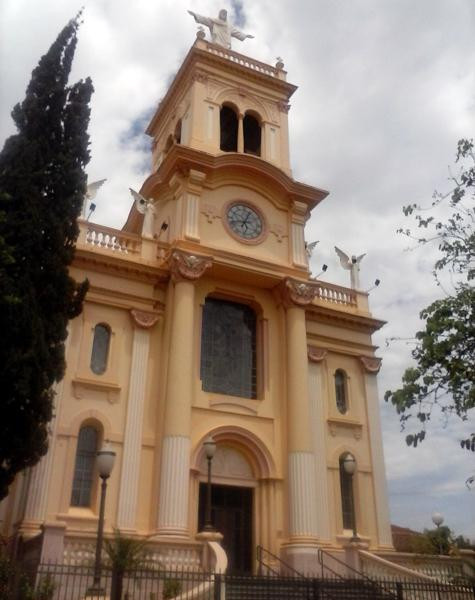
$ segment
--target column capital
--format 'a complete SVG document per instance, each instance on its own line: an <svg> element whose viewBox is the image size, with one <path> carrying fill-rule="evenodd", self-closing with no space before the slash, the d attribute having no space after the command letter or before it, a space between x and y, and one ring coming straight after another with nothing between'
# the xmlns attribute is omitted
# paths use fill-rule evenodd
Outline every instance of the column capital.
<svg viewBox="0 0 475 600"><path fill-rule="evenodd" d="M319 348L311 346L308 346L308 357L311 362L319 363L323 361L326 357L328 353L328 350L323 348Z"/></svg>
<svg viewBox="0 0 475 600"><path fill-rule="evenodd" d="M147 329L151 329L157 322L160 316L159 314L150 312L143 311L136 309L131 309L130 312L133 321L136 326L140 328Z"/></svg>
<svg viewBox="0 0 475 600"><path fill-rule="evenodd" d="M172 277L175 282L186 280L193 281L198 279L204 274L207 269L211 267L213 261L212 257L199 255L195 255L179 250L173 250L169 259L169 265Z"/></svg>
<svg viewBox="0 0 475 600"><path fill-rule="evenodd" d="M306 282L287 277L277 286L276 290L283 304L287 309L295 306L300 307L304 307L311 304L317 293L317 288L315 284L311 282Z"/></svg>
<svg viewBox="0 0 475 600"><path fill-rule="evenodd" d="M371 374L375 374L379 372L382 363L382 359L378 357L360 356L359 359L365 372Z"/></svg>

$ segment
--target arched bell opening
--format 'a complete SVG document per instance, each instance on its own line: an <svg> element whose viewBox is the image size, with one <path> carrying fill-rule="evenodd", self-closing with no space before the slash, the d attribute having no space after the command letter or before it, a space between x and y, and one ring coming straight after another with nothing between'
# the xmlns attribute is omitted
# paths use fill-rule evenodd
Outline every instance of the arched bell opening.
<svg viewBox="0 0 475 600"><path fill-rule="evenodd" d="M238 116L234 108L226 104L221 107L220 114L220 150L227 152L237 152L238 148Z"/></svg>
<svg viewBox="0 0 475 600"><path fill-rule="evenodd" d="M244 148L244 153L251 154L255 156L261 156L261 125L259 119L252 114L246 113L243 120Z"/></svg>

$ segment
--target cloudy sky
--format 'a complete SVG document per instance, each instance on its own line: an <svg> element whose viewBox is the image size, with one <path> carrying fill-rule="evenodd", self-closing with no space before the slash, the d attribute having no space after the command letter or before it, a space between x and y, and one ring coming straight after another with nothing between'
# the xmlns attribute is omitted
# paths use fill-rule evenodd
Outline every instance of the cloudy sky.
<svg viewBox="0 0 475 600"><path fill-rule="evenodd" d="M429 276L435 255L428 249L407 251L407 242L396 235L396 228L406 224L400 208L410 202L429 204L433 190L448 190L447 166L452 163L458 138L475 136L475 4L470 0L245 0L72 0L2 0L0 11L0 142L13 131L9 111L22 98L32 70L64 24L84 5L84 17L72 78L91 76L95 87L90 128L92 158L88 169L90 180L108 178L98 197L94 221L121 228L131 205L127 187L139 188L149 170L149 139L141 133L195 38L196 26L186 9L213 16L224 6L238 26L255 35L255 40L234 41L234 49L271 64L281 55L290 81L298 85L289 115L292 166L295 179L330 190L330 196L315 210L307 229L307 240L320 240L312 265L315 274L323 262L329 265L325 280L348 285L348 274L340 268L333 250L334 244L351 253L368 253L362 264L361 280L367 290L378 277L382 283L370 296L373 314L389 322L374 338L384 360L380 378L380 391L396 387L409 360L411 346L403 342L386 346L387 337L410 337L418 328L418 311L442 293ZM453 420L446 426L434 416L430 438L417 450L407 448L395 412L381 401L392 523L419 529L431 526L431 512L441 511L452 530L475 538L475 491L469 492L463 482L475 471L475 456L460 449L457 440L475 429L473 415L468 424Z"/></svg>

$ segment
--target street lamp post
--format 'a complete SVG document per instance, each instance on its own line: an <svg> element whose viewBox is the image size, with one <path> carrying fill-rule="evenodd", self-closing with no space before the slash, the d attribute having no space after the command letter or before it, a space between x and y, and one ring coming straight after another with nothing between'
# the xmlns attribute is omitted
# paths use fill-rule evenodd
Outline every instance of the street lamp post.
<svg viewBox="0 0 475 600"><path fill-rule="evenodd" d="M216 449L216 444L212 436L208 436L204 442L204 446L208 469L207 470L207 486L206 503L205 518L204 531L211 532L215 531L212 521L211 514L211 468L212 460L214 456Z"/></svg>
<svg viewBox="0 0 475 600"><path fill-rule="evenodd" d="M104 590L101 587L101 572L102 568L101 559L103 536L104 523L105 503L107 484L107 479L109 478L113 468L116 454L107 444L97 454L97 464L99 475L102 481L101 486L101 490L100 505L98 527L95 555L93 586L87 592L87 596L99 596L104 594Z"/></svg>
<svg viewBox="0 0 475 600"><path fill-rule="evenodd" d="M435 525L436 525L438 531L444 520L444 516L440 513L435 511L432 515L432 520ZM440 537L440 532L439 534L439 555L442 555L442 541Z"/></svg>
<svg viewBox="0 0 475 600"><path fill-rule="evenodd" d="M360 539L357 533L356 522L356 517L354 499L354 483L353 476L356 470L356 461L353 455L349 453L347 453L343 461L343 467L346 474L350 476L351 480L351 508L352 516L353 534L350 542L359 542Z"/></svg>

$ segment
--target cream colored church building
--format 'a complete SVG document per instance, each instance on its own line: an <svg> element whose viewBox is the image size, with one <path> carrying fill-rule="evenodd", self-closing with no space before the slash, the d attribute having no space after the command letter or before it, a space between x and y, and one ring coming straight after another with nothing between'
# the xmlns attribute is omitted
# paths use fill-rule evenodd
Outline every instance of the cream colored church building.
<svg viewBox="0 0 475 600"><path fill-rule="evenodd" d="M149 536L154 555L167 564L198 565L202 542L196 537L203 525L206 471L203 443L210 434L218 445L213 462L213 522L222 535L231 570L253 572L258 544L299 569L314 569L317 547L335 551L346 547L355 525L363 546L375 551L392 548L378 402L377 375L380 363L370 336L384 324L369 313L367 292L321 282L310 275L304 225L329 192L294 180L290 166L288 126L289 100L297 87L287 82L282 62L273 67L198 37L146 129L153 141L151 173L140 190L146 201L139 212L135 203L122 231L83 221L72 274L91 283L82 314L69 325L66 378L58 385L49 453L29 474L20 476L0 508L3 533L19 533L27 550L42 532L42 557L76 564L93 553L98 522L99 480L94 464L96 452L107 440L118 455L107 490L105 534L117 529L130 536ZM341 462L348 452L356 458L354 477L347 476Z"/></svg>

